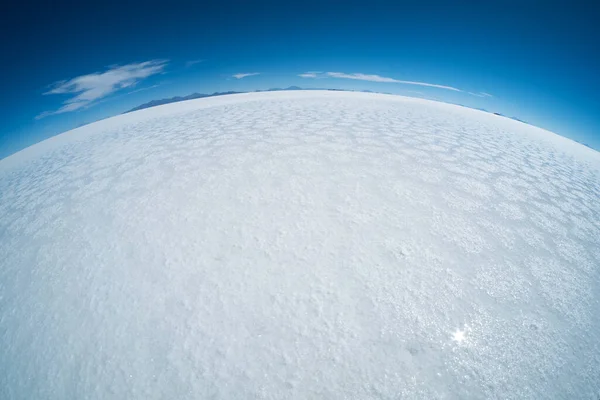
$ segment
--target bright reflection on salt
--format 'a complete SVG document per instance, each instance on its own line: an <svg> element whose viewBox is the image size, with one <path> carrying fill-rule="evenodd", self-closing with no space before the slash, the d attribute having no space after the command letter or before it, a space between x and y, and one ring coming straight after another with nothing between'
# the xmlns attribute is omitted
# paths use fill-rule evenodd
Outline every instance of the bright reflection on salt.
<svg viewBox="0 0 600 400"><path fill-rule="evenodd" d="M465 337L466 331L464 330L457 329L453 334L452 340L460 344L465 340Z"/></svg>

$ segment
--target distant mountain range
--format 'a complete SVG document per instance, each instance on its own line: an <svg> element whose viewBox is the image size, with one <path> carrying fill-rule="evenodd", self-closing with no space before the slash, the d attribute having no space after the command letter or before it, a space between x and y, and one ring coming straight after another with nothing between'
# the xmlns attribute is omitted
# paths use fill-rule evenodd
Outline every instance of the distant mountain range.
<svg viewBox="0 0 600 400"><path fill-rule="evenodd" d="M195 93L185 96L179 96L163 99L153 100L126 111L123 114L139 110L161 105L177 102L201 98L212 97L234 94L245 93L249 92L226 91L228 92L215 92L211 94ZM296 86L291 86L286 88L274 88L263 90L256 90L252 92L294 91L295 90L317 90L340 91L348 91L357 92L354 90L323 88L303 88ZM515 117L506 116L497 112L492 112L483 108L475 108L478 110L513 119L520 122L528 124L527 122ZM387 92L376 92L369 90L361 90L359 92L372 93L392 94ZM459 103L457 105L470 108L474 108ZM586 143L581 143L583 144L589 147Z"/></svg>
<svg viewBox="0 0 600 400"><path fill-rule="evenodd" d="M211 94L195 93L185 96L179 96L163 99L153 100L143 104L124 112L127 113L143 109L166 104L183 101L201 98L211 97L234 94L247 93L247 92L228 91L226 92L215 92ZM296 86L291 86L286 88L273 88L265 90L257 90L253 92L289 91L290 90L318 90L341 91L343 90L339 89L315 88L303 88ZM372 91L364 90L364 92L370 92Z"/></svg>

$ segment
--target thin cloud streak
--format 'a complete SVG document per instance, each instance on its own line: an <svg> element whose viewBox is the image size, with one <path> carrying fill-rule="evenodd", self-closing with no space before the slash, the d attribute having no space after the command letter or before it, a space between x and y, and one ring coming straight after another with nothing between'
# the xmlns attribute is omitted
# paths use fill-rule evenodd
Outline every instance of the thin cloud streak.
<svg viewBox="0 0 600 400"><path fill-rule="evenodd" d="M50 89L43 95L66 94L70 94L72 97L63 102L63 106L54 111L45 111L34 118L39 119L52 115L70 112L90 107L100 100L115 92L128 87L132 87L142 80L156 74L162 73L168 62L167 60L152 60L144 62L129 64L121 66L116 65L110 67L106 72L96 72L91 74L79 76L73 79L60 81L50 85Z"/></svg>
<svg viewBox="0 0 600 400"><path fill-rule="evenodd" d="M299 77L308 78L317 78L319 74L323 73L322 72L316 71L309 71L298 75Z"/></svg>
<svg viewBox="0 0 600 400"><path fill-rule="evenodd" d="M307 72L298 76L305 78L313 78L326 77L344 79L349 79L385 83L395 83L404 84L437 88L460 92L464 92L460 89L449 86L430 83L425 82L409 81L400 80L393 78L372 74L354 73L330 72L323 73Z"/></svg>
<svg viewBox="0 0 600 400"><path fill-rule="evenodd" d="M160 86L160 84L155 84L150 86L137 89L134 90L127 93L126 93L127 95L135 93L152 89Z"/></svg>
<svg viewBox="0 0 600 400"><path fill-rule="evenodd" d="M196 60L192 60L188 61L185 63L185 67L188 68L200 63L202 63L206 60L202 59L198 59Z"/></svg>
<svg viewBox="0 0 600 400"><path fill-rule="evenodd" d="M358 73L354 73L350 74L338 72L327 72L326 74L328 77L346 79L362 80L366 81L379 82L398 83L399 81L395 79L387 77L383 77L378 75L373 75Z"/></svg>
<svg viewBox="0 0 600 400"><path fill-rule="evenodd" d="M494 97L493 95L483 92L476 93L472 92L467 92L468 94L479 97L483 98L487 98Z"/></svg>
<svg viewBox="0 0 600 400"><path fill-rule="evenodd" d="M254 73L238 73L231 76L237 79L241 79L247 77L259 75L261 73L256 72Z"/></svg>

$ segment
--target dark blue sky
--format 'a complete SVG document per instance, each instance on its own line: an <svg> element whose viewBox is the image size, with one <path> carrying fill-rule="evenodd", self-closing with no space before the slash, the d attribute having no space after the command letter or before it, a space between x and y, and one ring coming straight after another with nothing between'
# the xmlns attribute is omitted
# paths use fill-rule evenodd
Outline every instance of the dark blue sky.
<svg viewBox="0 0 600 400"><path fill-rule="evenodd" d="M79 125L119 113L151 99L219 90L250 90L280 86L326 87L368 89L436 99L501 112L600 148L600 9L593 1L455 2L310 1L296 2L146 2L113 3L81 2L14 5L3 11L2 35L3 73L2 129L0 133L0 157L43 139ZM458 90L394 82L386 78L447 86ZM239 79L231 77L239 73L261 73ZM298 75L316 70L318 74Z"/></svg>

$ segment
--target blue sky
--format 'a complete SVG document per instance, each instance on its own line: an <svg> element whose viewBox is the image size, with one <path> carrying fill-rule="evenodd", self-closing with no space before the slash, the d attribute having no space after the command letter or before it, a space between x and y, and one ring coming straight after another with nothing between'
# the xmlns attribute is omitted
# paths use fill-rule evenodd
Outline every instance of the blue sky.
<svg viewBox="0 0 600 400"><path fill-rule="evenodd" d="M600 29L598 25L599 8L591 1L454 2L440 1L373 1L365 2L342 1L264 2L124 2L120 4L49 4L12 5L3 15L1 50L6 56L2 64L3 92L1 108L0 157L77 126L126 111L149 100L193 93L233 90L239 91L291 86L365 89L422 97L483 108L519 118L600 149ZM259 73L238 79L233 75Z"/></svg>

